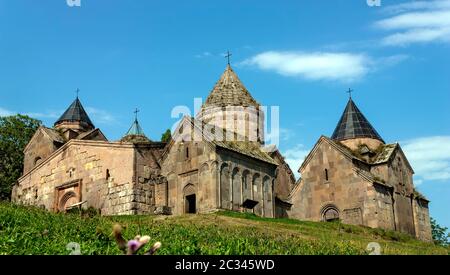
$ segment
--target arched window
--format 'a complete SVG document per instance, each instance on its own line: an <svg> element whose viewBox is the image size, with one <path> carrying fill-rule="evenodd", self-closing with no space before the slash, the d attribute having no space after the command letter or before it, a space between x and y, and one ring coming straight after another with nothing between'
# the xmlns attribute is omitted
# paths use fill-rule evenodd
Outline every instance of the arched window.
<svg viewBox="0 0 450 275"><path fill-rule="evenodd" d="M42 159L42 158L38 156L38 157L35 158L34 162L34 166L35 166L41 163Z"/></svg>

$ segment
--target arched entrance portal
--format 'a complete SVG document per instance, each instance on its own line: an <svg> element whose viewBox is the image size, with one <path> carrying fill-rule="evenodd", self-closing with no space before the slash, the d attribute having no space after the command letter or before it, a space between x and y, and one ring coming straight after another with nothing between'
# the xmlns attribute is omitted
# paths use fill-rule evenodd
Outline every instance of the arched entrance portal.
<svg viewBox="0 0 450 275"><path fill-rule="evenodd" d="M189 214L193 214L197 213L196 202L196 194L194 185L190 184L188 184L184 189L183 195L184 197L184 213Z"/></svg>
<svg viewBox="0 0 450 275"><path fill-rule="evenodd" d="M79 201L76 195L73 191L72 191L65 193L63 197L61 199L59 203L59 211L64 211L69 207L79 202Z"/></svg>
<svg viewBox="0 0 450 275"><path fill-rule="evenodd" d="M323 221L330 222L334 221L338 221L340 219L339 215L339 211L337 207L333 205L327 205L327 206L323 208L322 213Z"/></svg>

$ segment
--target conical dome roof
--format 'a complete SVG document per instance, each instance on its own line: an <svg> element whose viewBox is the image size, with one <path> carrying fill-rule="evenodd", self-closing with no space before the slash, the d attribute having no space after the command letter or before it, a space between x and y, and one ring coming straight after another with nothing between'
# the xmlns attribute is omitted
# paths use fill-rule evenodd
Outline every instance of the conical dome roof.
<svg viewBox="0 0 450 275"><path fill-rule="evenodd" d="M127 132L122 138L121 141L124 142L138 143L147 142L152 142L150 141L152 140L148 139L139 123L137 117L136 117L133 123Z"/></svg>
<svg viewBox="0 0 450 275"><path fill-rule="evenodd" d="M93 128L95 128L94 125L83 107L78 97L75 100L63 114L55 123L55 125L57 125L64 122L83 122L87 124Z"/></svg>
<svg viewBox="0 0 450 275"><path fill-rule="evenodd" d="M135 119L135 120L130 128L126 134L127 135L138 135L145 136L144 132L139 123L137 119Z"/></svg>
<svg viewBox="0 0 450 275"><path fill-rule="evenodd" d="M203 107L214 107L237 106L253 106L258 107L259 103L254 99L245 87L229 64L225 70L211 92L207 98Z"/></svg>
<svg viewBox="0 0 450 275"><path fill-rule="evenodd" d="M351 98L350 98L342 116L339 121L337 126L331 138L335 140L344 140L356 138L369 138L376 139L384 143L384 141L378 133L358 108Z"/></svg>

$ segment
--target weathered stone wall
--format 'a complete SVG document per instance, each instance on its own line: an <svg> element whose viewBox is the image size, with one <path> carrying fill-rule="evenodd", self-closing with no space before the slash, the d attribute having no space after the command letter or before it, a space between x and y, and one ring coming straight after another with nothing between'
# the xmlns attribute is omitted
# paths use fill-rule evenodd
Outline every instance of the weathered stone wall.
<svg viewBox="0 0 450 275"><path fill-rule="evenodd" d="M373 225L372 218L366 214L376 211L375 206L369 203L370 197L367 192L370 188L370 182L357 175L351 160L345 157L342 153L326 142L322 141L316 148L308 164L301 171L302 178L299 186L294 189L291 200L293 207L288 213L289 217L293 218L317 221L322 221L336 212L344 223L354 224ZM371 197L375 196L374 192Z"/></svg>
<svg viewBox="0 0 450 275"><path fill-rule="evenodd" d="M264 111L252 106L247 107L239 106L229 106L225 107L209 107L205 108L199 113L197 118L210 125L213 125L225 130L233 136L224 136L222 140L233 141L248 141L264 143L264 124L265 122ZM235 132L238 135L234 135Z"/></svg>
<svg viewBox="0 0 450 275"><path fill-rule="evenodd" d="M383 185L375 184L374 186L375 196L373 201L376 205L374 218L372 224L368 226L391 230L395 230L395 224L394 207L393 209L394 202L392 196L392 192L390 188Z"/></svg>
<svg viewBox="0 0 450 275"><path fill-rule="evenodd" d="M429 213L428 202L424 200L418 198L413 200L414 217L416 236L417 238L422 240L424 241L433 242L432 238L431 225Z"/></svg>
<svg viewBox="0 0 450 275"><path fill-rule="evenodd" d="M279 198L283 199L287 198L295 184L296 183L295 178L291 169L284 159L282 155L277 150L269 154L275 161L278 165L275 182L274 190L275 196L279 197Z"/></svg>
<svg viewBox="0 0 450 275"><path fill-rule="evenodd" d="M59 149L40 164L20 178L18 184L13 193L13 201L25 204L43 206L47 209L55 211L61 210L73 203L85 201L84 208L91 207L100 209L103 215L128 214L133 214L132 208L134 153L133 145L127 144L111 143L99 141L86 141L72 140Z"/></svg>
<svg viewBox="0 0 450 275"><path fill-rule="evenodd" d="M240 154L230 151L218 149L219 158L220 178L218 182L220 186L219 189L219 208L238 211L248 211L241 206L246 199L250 199L259 202L251 212L263 217L275 217L275 207L274 184L275 179L276 165L271 164L249 158Z"/></svg>
<svg viewBox="0 0 450 275"><path fill-rule="evenodd" d="M175 142L161 164L162 170L162 175L167 179L168 191L167 195L168 199L167 205L172 209L172 213L176 215L187 213L186 204L186 196L195 194L196 198L196 213L204 213L217 209L216 186L217 170L216 155L209 144L205 142L188 141L188 142ZM162 204L166 200L161 200Z"/></svg>
<svg viewBox="0 0 450 275"><path fill-rule="evenodd" d="M398 150L393 154L391 162L381 165L375 166L371 169L371 173L378 177L382 181L394 188L393 192L395 216L395 229L408 234L415 235L415 230L413 212L413 206L412 199L414 190L411 169L407 166L405 156Z"/></svg>
<svg viewBox="0 0 450 275"><path fill-rule="evenodd" d="M24 152L24 174L28 173L32 169L37 165L38 165L59 148L54 143L50 138L49 138L40 130L38 130L30 143L26 148Z"/></svg>
<svg viewBox="0 0 450 275"><path fill-rule="evenodd" d="M161 170L158 160L160 159L164 145L159 143L153 143L149 144L135 144L135 166L134 168L135 174L133 190L132 209L136 211L136 214L153 214L155 209L155 204L166 206L167 193L166 191L167 181L160 176Z"/></svg>

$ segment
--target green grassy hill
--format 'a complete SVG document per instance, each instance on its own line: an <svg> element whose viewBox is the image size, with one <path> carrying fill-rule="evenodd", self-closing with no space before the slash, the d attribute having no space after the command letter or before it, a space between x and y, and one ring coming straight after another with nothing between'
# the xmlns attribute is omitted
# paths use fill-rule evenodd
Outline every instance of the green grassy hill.
<svg viewBox="0 0 450 275"><path fill-rule="evenodd" d="M371 242L378 242L381 246L382 254L449 254L449 249L418 241L406 235L395 232L331 223L306 222L286 219L271 219L259 218L252 215L230 212L223 212L201 215L189 215L178 217L147 216L91 217L74 214L54 214L35 208L18 206L7 203L0 203L0 254L31 254L35 255L50 254L66 255L71 252L66 249L67 243L74 242L81 244L81 254L121 254L111 235L113 225L118 222L124 227L124 236L130 239L137 235L148 235L152 238L151 242L162 241L162 246L157 254L196 255L206 254L221 255L251 255L272 254L280 255L355 254L367 254L366 247Z"/></svg>

